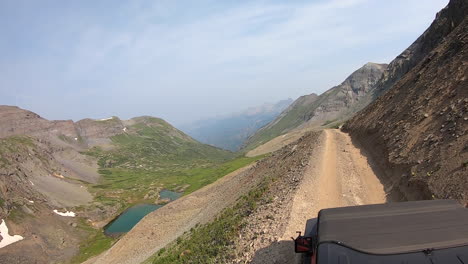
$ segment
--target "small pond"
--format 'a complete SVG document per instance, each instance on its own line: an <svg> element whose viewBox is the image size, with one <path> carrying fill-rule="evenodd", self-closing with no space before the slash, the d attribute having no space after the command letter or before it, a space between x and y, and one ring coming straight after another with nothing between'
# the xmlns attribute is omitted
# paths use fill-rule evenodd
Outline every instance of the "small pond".
<svg viewBox="0 0 468 264"><path fill-rule="evenodd" d="M138 204L131 207L126 210L114 220L104 227L104 231L106 235L113 236L119 235L127 232L131 230L143 217L152 212L163 206L164 205L148 204ZM181 193L174 192L166 190L160 191L160 199L169 199L173 201L177 199L181 196Z"/></svg>
<svg viewBox="0 0 468 264"><path fill-rule="evenodd" d="M171 199L169 200L173 201L181 197L182 194L180 193L175 192L167 190L162 190L160 193L160 198L163 199Z"/></svg>

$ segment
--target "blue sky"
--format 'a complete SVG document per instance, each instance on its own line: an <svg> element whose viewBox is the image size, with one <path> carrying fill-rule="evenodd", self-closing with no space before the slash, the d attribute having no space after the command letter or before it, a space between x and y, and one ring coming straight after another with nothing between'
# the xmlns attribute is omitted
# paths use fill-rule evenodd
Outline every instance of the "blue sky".
<svg viewBox="0 0 468 264"><path fill-rule="evenodd" d="M102 118L115 115L125 118L143 115L151 115L161 117L177 125L195 120L239 111L248 107L313 93L320 93L343 81L345 77L367 62L389 62L413 42L432 23L436 13L447 4L449 0L395 0L267 1L212 1L208 0L186 1L165 0L161 1L57 1L1 0L0 5L0 104L17 105L37 113L48 119L63 119Z"/></svg>

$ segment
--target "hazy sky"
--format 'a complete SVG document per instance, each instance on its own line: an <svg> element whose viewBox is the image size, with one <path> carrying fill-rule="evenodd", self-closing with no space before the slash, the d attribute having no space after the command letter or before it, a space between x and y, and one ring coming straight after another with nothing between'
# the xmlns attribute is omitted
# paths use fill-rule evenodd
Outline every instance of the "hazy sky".
<svg viewBox="0 0 468 264"><path fill-rule="evenodd" d="M79 119L87 117L100 118L116 115L125 118L142 115L159 116L177 125L192 120L238 111L248 107L315 92L319 93L343 81L345 77L367 62L389 62L413 42L432 23L436 13L447 4L449 0L404 0L266 1L212 0L168 1L62 1L0 0L0 104L15 105L31 110L49 119Z"/></svg>

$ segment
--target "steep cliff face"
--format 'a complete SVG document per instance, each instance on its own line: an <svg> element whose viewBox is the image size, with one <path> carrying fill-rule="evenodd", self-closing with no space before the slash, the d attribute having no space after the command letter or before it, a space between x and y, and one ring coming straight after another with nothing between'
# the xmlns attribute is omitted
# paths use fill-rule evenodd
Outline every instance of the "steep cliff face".
<svg viewBox="0 0 468 264"><path fill-rule="evenodd" d="M318 122L331 121L335 119L346 119L350 116L370 103L370 100L366 96L369 92L373 91L374 86L381 77L387 66L386 64L367 63L348 77L345 81L338 86L334 87L319 97L320 104L310 116L309 122L317 121Z"/></svg>
<svg viewBox="0 0 468 264"><path fill-rule="evenodd" d="M467 0L453 0L443 9L437 13L436 18L428 29L410 46L398 56L389 64L387 69L384 73L382 78L375 86L375 88L370 95L375 99L376 98L394 85L397 81L414 67L437 46L442 42L444 38L452 32L465 18L467 11Z"/></svg>
<svg viewBox="0 0 468 264"><path fill-rule="evenodd" d="M273 121L269 124L259 130L245 142L246 149L251 149L293 129L309 124L316 126L335 124L347 119L353 114L367 105L372 99L366 96L373 88L377 81L381 78L382 74L386 68L386 64L368 63L354 72L339 85L332 88L319 96L313 94L300 97L294 102Z"/></svg>
<svg viewBox="0 0 468 264"><path fill-rule="evenodd" d="M434 22L418 41L417 47L430 47L439 42L425 57L421 57L417 62L414 56L411 63L418 63L373 103L347 122L344 128L353 138L361 143L384 169L381 177L394 199L449 198L468 200L468 69L468 1L452 0L447 7L440 12ZM391 65L398 64L401 58L397 58ZM415 48L413 44L410 50Z"/></svg>

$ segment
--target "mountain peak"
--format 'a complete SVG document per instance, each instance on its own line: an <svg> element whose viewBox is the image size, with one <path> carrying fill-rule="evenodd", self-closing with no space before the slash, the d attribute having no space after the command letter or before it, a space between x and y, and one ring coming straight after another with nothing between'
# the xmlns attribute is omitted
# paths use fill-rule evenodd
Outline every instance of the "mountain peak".
<svg viewBox="0 0 468 264"><path fill-rule="evenodd" d="M367 62L362 68L386 68L388 64L384 63Z"/></svg>
<svg viewBox="0 0 468 264"><path fill-rule="evenodd" d="M302 96L295 101L273 121L258 131L253 136L249 138L245 145L247 149L251 149L289 131L309 123L315 126L329 125L335 123L341 122L367 105L370 101L366 96L368 92L372 90L374 86L381 77L388 64L381 64L369 62L348 76L341 84L331 88L319 96L313 94Z"/></svg>

